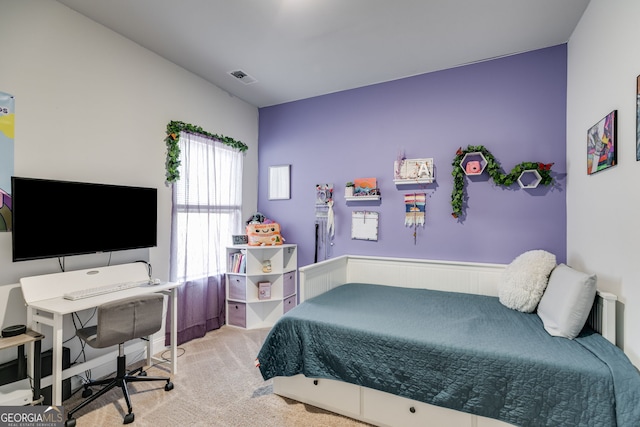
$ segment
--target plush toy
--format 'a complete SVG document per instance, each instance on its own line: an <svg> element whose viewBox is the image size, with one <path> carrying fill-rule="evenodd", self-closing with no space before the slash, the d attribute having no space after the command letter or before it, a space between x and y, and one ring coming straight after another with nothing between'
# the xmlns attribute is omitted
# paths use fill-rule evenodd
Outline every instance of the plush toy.
<svg viewBox="0 0 640 427"><path fill-rule="evenodd" d="M260 224L264 222L265 220L265 216L259 212L255 212L246 222L247 225L252 224Z"/></svg>
<svg viewBox="0 0 640 427"><path fill-rule="evenodd" d="M248 245L253 246L268 246L283 245L283 239L280 233L280 226L276 223L271 223L269 224L249 224L246 226L246 230L248 238Z"/></svg>

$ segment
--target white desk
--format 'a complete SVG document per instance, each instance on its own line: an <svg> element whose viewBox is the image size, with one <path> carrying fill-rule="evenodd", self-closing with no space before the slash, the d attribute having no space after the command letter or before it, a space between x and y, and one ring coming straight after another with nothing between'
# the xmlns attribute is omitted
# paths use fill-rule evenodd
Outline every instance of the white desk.
<svg viewBox="0 0 640 427"><path fill-rule="evenodd" d="M142 262L29 277L20 279L24 298L27 304L27 319L28 327L43 334L42 326L46 325L52 328L53 349L51 382L52 388L52 405L62 405L62 381L65 379L89 369L114 360L118 350L81 363L77 363L66 370L62 371L63 316L75 312L93 308L105 303L129 297L152 293L161 293L169 295L169 307L171 314L170 337L170 348L171 356L170 367L173 374L177 374L177 283L163 283L156 285L145 285L116 292L73 301L64 299L63 295L68 292L129 281L139 281L148 279L147 266ZM152 340L147 341L147 363L150 364L154 361L162 361L153 357ZM43 387L49 385L49 379L43 379L42 383ZM28 366L32 366L31 360Z"/></svg>

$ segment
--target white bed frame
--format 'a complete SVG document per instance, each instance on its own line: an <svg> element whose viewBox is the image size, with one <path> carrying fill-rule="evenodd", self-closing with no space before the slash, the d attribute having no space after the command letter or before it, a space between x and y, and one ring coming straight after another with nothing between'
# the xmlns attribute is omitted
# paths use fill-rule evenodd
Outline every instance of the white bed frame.
<svg viewBox="0 0 640 427"><path fill-rule="evenodd" d="M346 283L363 283L451 291L484 295L497 296L500 277L506 265L464 262L390 258L347 255L300 268L300 303ZM335 380L307 378L301 375L274 378L274 393L359 420L379 426L407 426L502 427L510 424L496 420L431 405L372 389ZM598 291L598 296L588 321L593 328L614 344L616 335L615 312L617 297L612 294Z"/></svg>

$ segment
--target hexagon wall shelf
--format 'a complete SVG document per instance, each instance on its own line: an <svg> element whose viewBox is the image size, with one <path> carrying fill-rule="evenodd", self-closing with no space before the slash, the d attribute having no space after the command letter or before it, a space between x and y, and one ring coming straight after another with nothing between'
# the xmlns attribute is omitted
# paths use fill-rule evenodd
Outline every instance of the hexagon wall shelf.
<svg viewBox="0 0 640 427"><path fill-rule="evenodd" d="M526 189L536 188L541 182L542 178L538 171L534 169L526 170L521 173L517 180L518 183L521 188Z"/></svg>
<svg viewBox="0 0 640 427"><path fill-rule="evenodd" d="M466 153L460 162L461 167L466 175L479 175L483 173L487 165L487 160L481 152L469 152L471 153Z"/></svg>

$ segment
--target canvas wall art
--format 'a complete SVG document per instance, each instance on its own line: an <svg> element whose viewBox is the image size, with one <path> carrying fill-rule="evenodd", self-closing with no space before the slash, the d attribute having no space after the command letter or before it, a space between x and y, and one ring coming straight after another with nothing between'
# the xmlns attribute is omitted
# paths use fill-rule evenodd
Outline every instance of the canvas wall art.
<svg viewBox="0 0 640 427"><path fill-rule="evenodd" d="M354 192L354 196L364 196L375 195L379 194L377 186L377 178L357 178L353 180L355 185Z"/></svg>
<svg viewBox="0 0 640 427"><path fill-rule="evenodd" d="M11 231L12 228L11 217L12 200L11 195L11 177L14 172L14 96L0 91L0 232L5 231Z"/></svg>
<svg viewBox="0 0 640 427"><path fill-rule="evenodd" d="M590 175L611 167L617 164L617 134L616 130L617 120L617 110L614 110L593 126L588 130L587 141L587 173Z"/></svg>

